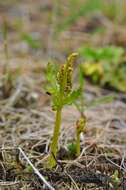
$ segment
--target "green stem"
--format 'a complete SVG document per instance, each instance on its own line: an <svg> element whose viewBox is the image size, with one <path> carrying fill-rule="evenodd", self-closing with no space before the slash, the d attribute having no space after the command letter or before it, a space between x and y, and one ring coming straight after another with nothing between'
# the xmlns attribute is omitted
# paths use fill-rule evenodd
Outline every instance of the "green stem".
<svg viewBox="0 0 126 190"><path fill-rule="evenodd" d="M80 133L77 132L76 135L76 155L79 156L80 154Z"/></svg>
<svg viewBox="0 0 126 190"><path fill-rule="evenodd" d="M56 161L54 157L56 157L58 146L58 141L60 129L61 121L61 110L63 109L58 109L56 113L56 117L55 124L54 132L52 142L50 149L49 163L49 167L51 168L55 166L56 165Z"/></svg>
<svg viewBox="0 0 126 190"><path fill-rule="evenodd" d="M2 73L6 74L7 74L7 73L9 69L8 70L9 64L8 65L9 60L8 49L8 32L6 19L4 17L3 24L3 32L4 46L4 50L5 60L6 62L5 63L4 72Z"/></svg>

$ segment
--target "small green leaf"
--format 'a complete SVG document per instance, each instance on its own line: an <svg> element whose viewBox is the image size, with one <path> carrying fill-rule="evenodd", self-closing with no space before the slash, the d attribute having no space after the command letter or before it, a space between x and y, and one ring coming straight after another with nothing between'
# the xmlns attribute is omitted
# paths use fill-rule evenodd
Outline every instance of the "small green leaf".
<svg viewBox="0 0 126 190"><path fill-rule="evenodd" d="M52 80L56 79L57 67L57 65L55 64L53 64L49 62L47 66L46 73L46 77L49 82L54 82Z"/></svg>
<svg viewBox="0 0 126 190"><path fill-rule="evenodd" d="M31 34L25 33L23 33L22 36L22 40L26 42L31 48L36 49L41 48L42 45L41 44L39 40L34 38Z"/></svg>
<svg viewBox="0 0 126 190"><path fill-rule="evenodd" d="M31 165L28 165L25 170L26 171L32 173L33 171L33 167L32 169Z"/></svg>
<svg viewBox="0 0 126 190"><path fill-rule="evenodd" d="M72 93L68 95L65 99L64 103L67 104L71 104L75 102L79 97L81 94L81 90L79 87L79 89L72 91Z"/></svg>
<svg viewBox="0 0 126 190"><path fill-rule="evenodd" d="M76 143L69 143L67 146L70 156L72 157L76 155Z"/></svg>

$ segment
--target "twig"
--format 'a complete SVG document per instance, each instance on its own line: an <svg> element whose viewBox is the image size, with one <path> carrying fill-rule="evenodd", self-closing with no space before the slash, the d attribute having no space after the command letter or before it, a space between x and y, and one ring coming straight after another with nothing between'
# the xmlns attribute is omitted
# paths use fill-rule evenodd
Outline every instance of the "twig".
<svg viewBox="0 0 126 190"><path fill-rule="evenodd" d="M105 157L107 161L108 161L115 166L120 169L124 171L124 169L120 164L120 166L107 157L107 156L105 152Z"/></svg>
<svg viewBox="0 0 126 190"><path fill-rule="evenodd" d="M40 172L39 172L37 168L35 168L35 167L31 162L22 149L20 147L18 148L20 152L23 156L25 159L27 161L34 171L43 182L49 190L56 190L45 180L44 176L42 176Z"/></svg>
<svg viewBox="0 0 126 190"><path fill-rule="evenodd" d="M66 172L68 171L65 171L65 173L70 179L73 183L76 188L76 190L79 190L79 188L77 184L74 180L71 175Z"/></svg>

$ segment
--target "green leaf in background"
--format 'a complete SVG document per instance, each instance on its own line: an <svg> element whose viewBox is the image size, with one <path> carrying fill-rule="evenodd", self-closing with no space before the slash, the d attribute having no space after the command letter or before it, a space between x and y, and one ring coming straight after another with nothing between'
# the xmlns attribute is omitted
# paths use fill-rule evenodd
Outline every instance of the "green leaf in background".
<svg viewBox="0 0 126 190"><path fill-rule="evenodd" d="M22 36L22 40L26 42L29 46L30 47L34 49L38 49L42 47L42 45L39 40L34 38L31 34L26 33L22 33L21 38Z"/></svg>
<svg viewBox="0 0 126 190"><path fill-rule="evenodd" d="M86 60L91 61L99 61L104 60L108 61L115 62L119 61L122 56L124 53L124 49L120 47L111 46L107 46L107 47L96 48L90 47L83 47L79 48L79 52L81 56L85 58Z"/></svg>
<svg viewBox="0 0 126 190"><path fill-rule="evenodd" d="M83 59L84 57L84 61L82 69L85 76L86 76L95 84L99 84L103 87L111 87L117 90L125 92L126 90L126 67L125 63L126 57L124 53L124 49L121 47L111 46L107 46L105 47L94 48L90 47L82 47L78 50Z"/></svg>
<svg viewBox="0 0 126 190"><path fill-rule="evenodd" d="M66 29L76 22L80 17L85 15L90 12L96 11L96 10L100 9L100 8L102 5L102 1L100 0L87 0L87 1L81 4L80 8L75 10L75 9L74 7L72 11L71 9L71 13L70 16L69 16L59 25L57 29L58 31L59 32L60 32Z"/></svg>
<svg viewBox="0 0 126 190"><path fill-rule="evenodd" d="M91 101L87 103L85 103L85 104L87 108L99 106L98 105L109 103L113 101L114 100L114 96L112 95L108 95L110 96L104 96L99 98L95 98L97 99Z"/></svg>

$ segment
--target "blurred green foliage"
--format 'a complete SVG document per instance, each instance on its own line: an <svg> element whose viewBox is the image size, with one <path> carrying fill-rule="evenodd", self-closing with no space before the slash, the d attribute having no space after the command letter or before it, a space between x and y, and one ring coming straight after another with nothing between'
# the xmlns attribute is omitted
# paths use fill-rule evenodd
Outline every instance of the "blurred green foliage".
<svg viewBox="0 0 126 190"><path fill-rule="evenodd" d="M77 0L70 0L68 6L69 4L69 13L67 17L65 16L63 20L62 19L57 27L57 31L59 32L63 31L67 29L76 22L77 22L80 17L85 17L83 16L91 15L97 12L103 13L101 14L105 16L109 19L113 21L116 20L117 22L120 21L120 22L125 20L126 19L126 15L124 10L122 9L125 4L125 1L117 1L113 0L109 1L99 0L87 0L83 1ZM61 5L60 8L61 10Z"/></svg>
<svg viewBox="0 0 126 190"><path fill-rule="evenodd" d="M116 89L117 90L125 92L126 90L126 58L124 54L124 49L120 47L110 46L106 47L96 48L85 47L81 47L79 50L80 54L83 58L84 60L83 69L84 75L90 78L92 82L96 84L100 84L101 86L105 86Z"/></svg>
<svg viewBox="0 0 126 190"><path fill-rule="evenodd" d="M26 42L30 48L37 49L41 48L42 46L41 42L39 41L40 40L35 38L35 37L28 33L22 33L21 36L22 40Z"/></svg>
<svg viewBox="0 0 126 190"><path fill-rule="evenodd" d="M95 48L86 47L79 48L81 49L79 50L82 56L89 60L90 61L102 61L100 60L110 61L114 63L118 64L118 63L122 57L122 56L124 52L123 48L119 47L111 46L107 47Z"/></svg>
<svg viewBox="0 0 126 190"><path fill-rule="evenodd" d="M90 12L96 11L96 10L100 9L101 5L102 7L101 0L87 0L86 2L82 3L81 4L79 0L77 3L77 0L71 0L70 3L70 5L69 16L62 21L59 25L57 29L58 31L59 32L60 32L66 29L76 22L81 16L84 16ZM79 5L79 7L77 10L76 6Z"/></svg>

